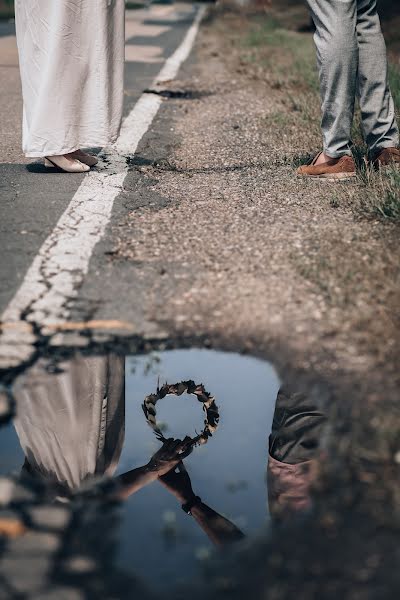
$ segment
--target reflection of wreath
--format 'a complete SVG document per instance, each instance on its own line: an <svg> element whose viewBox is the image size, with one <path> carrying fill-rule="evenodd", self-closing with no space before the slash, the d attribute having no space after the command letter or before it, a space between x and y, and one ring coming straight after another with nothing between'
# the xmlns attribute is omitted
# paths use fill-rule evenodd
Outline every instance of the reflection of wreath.
<svg viewBox="0 0 400 600"><path fill-rule="evenodd" d="M145 416L149 425L153 430L159 440L164 442L166 439L159 425L156 420L156 403L167 395L174 395L179 396L186 392L187 394L197 396L198 401L202 403L206 417L204 421L205 426L202 432L190 440L193 446L205 444L216 430L219 422L219 412L214 397L207 392L202 384L198 385L193 381L189 380L174 384L169 384L165 383L161 388L157 387L157 392L146 397L142 406Z"/></svg>

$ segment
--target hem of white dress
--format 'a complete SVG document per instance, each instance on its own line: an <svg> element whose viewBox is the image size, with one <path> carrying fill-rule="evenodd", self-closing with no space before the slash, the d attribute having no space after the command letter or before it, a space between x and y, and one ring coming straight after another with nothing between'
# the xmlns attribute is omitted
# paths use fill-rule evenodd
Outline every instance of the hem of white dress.
<svg viewBox="0 0 400 600"><path fill-rule="evenodd" d="M83 148L103 148L112 144L116 142L117 136L116 137L111 139L111 140L99 142L83 142L79 144L72 147L61 149L54 150L49 150L44 153L43 151L37 152L33 151L31 152L24 152L25 157L30 158L44 158L48 156L60 156L71 153Z"/></svg>

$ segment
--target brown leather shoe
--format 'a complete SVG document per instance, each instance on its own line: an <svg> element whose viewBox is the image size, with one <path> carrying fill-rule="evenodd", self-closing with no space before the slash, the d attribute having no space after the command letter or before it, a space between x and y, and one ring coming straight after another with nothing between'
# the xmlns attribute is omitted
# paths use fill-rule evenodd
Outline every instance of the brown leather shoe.
<svg viewBox="0 0 400 600"><path fill-rule="evenodd" d="M373 161L373 165L377 170L383 167L395 165L400 167L400 150L395 147L386 148L381 150L375 157Z"/></svg>
<svg viewBox="0 0 400 600"><path fill-rule="evenodd" d="M306 177L324 179L329 181L346 180L354 178L356 175L356 169L354 161L352 157L346 155L338 159L331 159L324 163L317 165L315 164L322 153L319 153L313 160L310 165L300 167L297 171L297 175Z"/></svg>

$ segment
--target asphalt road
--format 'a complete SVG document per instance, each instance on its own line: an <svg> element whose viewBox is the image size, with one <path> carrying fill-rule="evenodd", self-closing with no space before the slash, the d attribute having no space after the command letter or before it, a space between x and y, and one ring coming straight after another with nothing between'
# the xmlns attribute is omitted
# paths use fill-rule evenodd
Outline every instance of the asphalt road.
<svg viewBox="0 0 400 600"><path fill-rule="evenodd" d="M0 124L2 134L0 140L0 241L1 254L0 271L0 312L1 314L13 298L43 242L50 234L84 179L83 175L47 173L39 162L25 159L20 150L21 134L22 103L14 23L0 23L0 76L2 83L0 94ZM153 6L146 10L128 11L126 33L126 59L125 116L129 114L144 90L149 87L160 70L182 41L193 22L196 8L187 4Z"/></svg>

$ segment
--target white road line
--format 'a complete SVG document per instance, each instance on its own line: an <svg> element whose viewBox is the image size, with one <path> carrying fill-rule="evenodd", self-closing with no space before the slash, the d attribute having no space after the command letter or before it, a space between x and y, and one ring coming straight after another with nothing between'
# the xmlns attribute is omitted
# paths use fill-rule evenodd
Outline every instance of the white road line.
<svg viewBox="0 0 400 600"><path fill-rule="evenodd" d="M181 64L188 58L196 38L198 31L199 25L204 15L205 9L203 6L197 14L193 24L190 29L189 29L183 42L172 55L168 58L156 79L156 83L160 84L173 79L177 76Z"/></svg>
<svg viewBox="0 0 400 600"><path fill-rule="evenodd" d="M143 94L123 123L120 135L115 145L103 152L101 170L87 175L52 232L43 244L26 274L24 280L2 315L3 328L0 337L0 367L16 366L30 357L33 351L34 336L29 334L24 324L28 322L40 328L68 321L71 301L77 296L77 288L82 282L88 271L90 258L96 245L102 238L110 219L114 201L121 191L128 171L126 156L134 155L141 140L149 128L161 105L162 98L156 95ZM179 47L166 62L153 84L155 86L176 76L180 67L189 55L194 43L205 8L201 7L198 11L193 23Z"/></svg>

